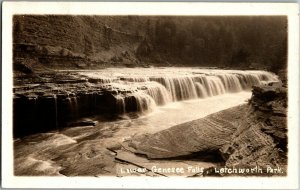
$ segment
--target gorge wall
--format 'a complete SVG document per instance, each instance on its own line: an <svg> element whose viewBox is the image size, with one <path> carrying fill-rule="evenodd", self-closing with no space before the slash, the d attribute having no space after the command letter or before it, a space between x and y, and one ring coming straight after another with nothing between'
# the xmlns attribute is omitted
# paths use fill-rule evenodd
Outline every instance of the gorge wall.
<svg viewBox="0 0 300 190"><path fill-rule="evenodd" d="M196 17L187 16L183 17L175 16L84 16L49 15L14 15L13 22L14 64L16 70L36 69L45 67L50 68L100 68L125 66L129 67L168 66L199 66L229 68L239 68L266 69L275 72L286 68L287 40L287 18L278 16L259 16L229 17L207 16Z"/></svg>

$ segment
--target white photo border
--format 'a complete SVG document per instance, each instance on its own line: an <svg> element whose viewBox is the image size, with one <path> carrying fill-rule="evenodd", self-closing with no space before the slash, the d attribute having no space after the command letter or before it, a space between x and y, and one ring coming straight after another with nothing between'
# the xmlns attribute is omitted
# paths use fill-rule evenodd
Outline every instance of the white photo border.
<svg viewBox="0 0 300 190"><path fill-rule="evenodd" d="M56 2L3 2L2 21L2 183L3 187L24 188L125 188L150 188L163 189L167 188L180 189L197 189L201 188L210 189L228 188L235 189L263 188L272 189L290 189L298 187L299 169L299 95L299 19L298 15L299 11L298 3L213 3L187 2L183 3L175 2ZM194 178L172 177L168 178L152 177L81 177L18 177L13 175L13 157L12 114L13 81L12 66L12 16L15 14L38 14L77 15L167 15L194 16L208 15L223 16L249 16L254 15L258 16L277 15L288 17L288 175L285 177L226 177L222 178L216 177Z"/></svg>

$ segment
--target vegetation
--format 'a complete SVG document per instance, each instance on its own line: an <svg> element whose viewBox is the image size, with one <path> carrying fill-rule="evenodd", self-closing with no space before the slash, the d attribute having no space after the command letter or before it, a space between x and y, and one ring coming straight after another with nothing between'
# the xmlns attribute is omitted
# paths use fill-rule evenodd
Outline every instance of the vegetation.
<svg viewBox="0 0 300 190"><path fill-rule="evenodd" d="M159 19L156 23L154 40L156 39L154 43L155 50L161 54L174 56L193 65L214 66L236 68L248 68L252 66L260 65L260 67L277 71L286 67L287 43L287 21L285 17L206 17L184 18L180 17L176 19L169 17ZM179 23L186 23L184 25Z"/></svg>

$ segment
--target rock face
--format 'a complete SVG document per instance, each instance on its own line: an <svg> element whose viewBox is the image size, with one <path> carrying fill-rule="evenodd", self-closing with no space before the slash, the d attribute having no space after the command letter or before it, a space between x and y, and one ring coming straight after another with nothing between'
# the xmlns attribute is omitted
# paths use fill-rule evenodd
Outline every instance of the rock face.
<svg viewBox="0 0 300 190"><path fill-rule="evenodd" d="M287 93L287 89L279 86L273 85L274 86L256 87L253 90L253 97L251 103L254 107L254 108L258 110L258 116L260 120L264 114L269 116L263 120L264 122L262 129L266 134L271 135L274 139L278 147L285 151L287 150ZM268 98L270 99L266 99L267 96L264 94L270 94L271 90L273 95ZM263 98L266 101L262 101Z"/></svg>
<svg viewBox="0 0 300 190"><path fill-rule="evenodd" d="M223 157L226 161L226 166L246 165L255 166L264 166L268 164L272 166L283 165L287 165L287 96L287 89L282 87L279 83L266 86L255 86L253 89L253 95L250 101L250 105L251 109L246 118L231 138L230 143L224 145L220 151Z"/></svg>

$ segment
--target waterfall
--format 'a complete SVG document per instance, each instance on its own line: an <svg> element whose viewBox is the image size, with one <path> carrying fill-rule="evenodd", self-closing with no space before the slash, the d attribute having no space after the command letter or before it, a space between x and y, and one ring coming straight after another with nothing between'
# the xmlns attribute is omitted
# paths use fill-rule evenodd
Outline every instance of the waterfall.
<svg viewBox="0 0 300 190"><path fill-rule="evenodd" d="M199 98L206 98L208 95L206 90L202 84L198 82L196 82L195 85L196 85L197 93Z"/></svg>
<svg viewBox="0 0 300 190"><path fill-rule="evenodd" d="M211 69L187 68L171 68L136 68L132 69L120 68L113 68L90 71L78 71L79 75L86 78L85 82L74 84L59 84L51 85L46 88L38 86L31 89L16 88L14 93L14 135L25 135L34 132L41 132L67 126L69 122L91 115L101 114L105 114L137 116L148 113L155 110L159 106L163 106L173 102L194 99L207 98L228 93L235 93L243 91L250 91L254 85L266 84L279 81L277 76L272 73L264 71L213 70ZM31 129L22 126L32 125Z"/></svg>
<svg viewBox="0 0 300 190"><path fill-rule="evenodd" d="M132 112L145 113L150 112L154 110L157 104L151 96L146 93L142 91L138 91L140 92L136 92L129 94L131 95L127 97L119 94L114 96L115 97L116 105L115 109L117 114L124 114L127 112Z"/></svg>
<svg viewBox="0 0 300 190"><path fill-rule="evenodd" d="M76 73L85 78L84 82L65 84L52 84L44 86L43 84L31 87L14 88L13 113L14 111L14 135L25 135L37 132L42 132L67 126L70 122L90 115L103 114L137 116L148 113L155 110L159 106L163 106L173 102L194 99L207 98L223 94L234 93L251 90L253 85L267 84L271 82L275 82L279 81L277 76L272 73L264 71L249 71L227 70L204 69L194 68L171 68L112 68L89 71L80 71ZM33 126L29 128L24 128L24 126Z"/></svg>
<svg viewBox="0 0 300 190"><path fill-rule="evenodd" d="M195 84L192 77L153 77L155 78L150 78L151 81L155 81L160 83L166 87L166 88L169 92L171 96L173 101L177 101L191 99L197 98L197 93Z"/></svg>
<svg viewBox="0 0 300 190"><path fill-rule="evenodd" d="M146 88L145 92L150 96L151 96L157 105L164 105L172 101L170 95L164 86L159 83L155 82L151 82L146 84L148 85L144 87Z"/></svg>
<svg viewBox="0 0 300 190"><path fill-rule="evenodd" d="M114 92L116 104L116 109L119 114L123 114L127 112L131 112L135 111L143 113L154 109L158 105L164 105L171 102L201 98L205 98L219 95L227 93L234 93L252 89L252 85L257 85L278 80L277 76L271 73L263 71L245 71L223 70L187 69L177 69L168 68L168 70L164 69L160 70L134 69L115 72L108 72L109 70L100 73L98 79L96 73L90 74L87 75L100 82L109 90ZM74 99L71 104L74 110L77 104Z"/></svg>
<svg viewBox="0 0 300 190"><path fill-rule="evenodd" d="M242 84L238 76L240 75L232 75L227 74L223 75L220 75L218 76L221 80L226 91L227 92L237 92L242 91L243 87L242 89ZM243 79L242 82L244 82Z"/></svg>
<svg viewBox="0 0 300 190"><path fill-rule="evenodd" d="M135 94L135 95L137 102L137 106L138 112L144 113L146 112L153 111L155 109L156 105L153 99L148 95L144 93L139 92Z"/></svg>
<svg viewBox="0 0 300 190"><path fill-rule="evenodd" d="M65 99L68 101L70 113L71 118L77 118L78 116L78 104L77 97L72 94L71 94Z"/></svg>
<svg viewBox="0 0 300 190"><path fill-rule="evenodd" d="M124 97L120 95L116 96L116 103L117 113L120 114L124 114L126 112L125 101Z"/></svg>

